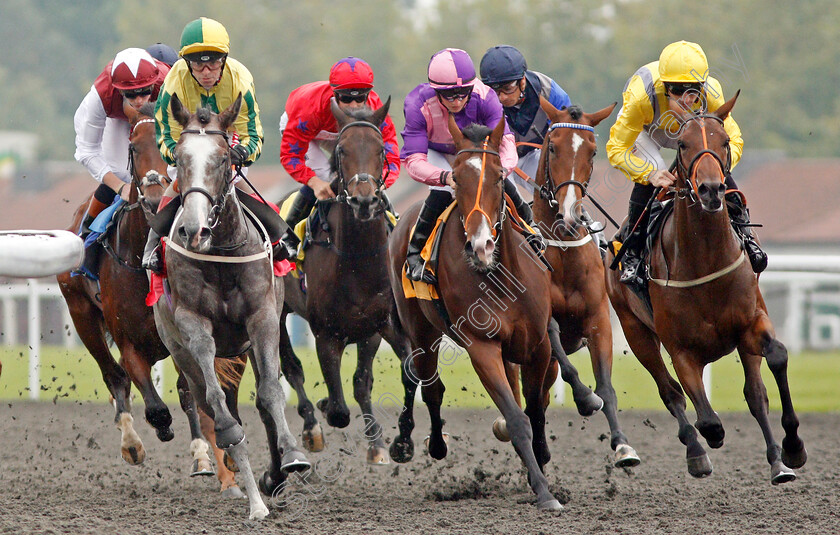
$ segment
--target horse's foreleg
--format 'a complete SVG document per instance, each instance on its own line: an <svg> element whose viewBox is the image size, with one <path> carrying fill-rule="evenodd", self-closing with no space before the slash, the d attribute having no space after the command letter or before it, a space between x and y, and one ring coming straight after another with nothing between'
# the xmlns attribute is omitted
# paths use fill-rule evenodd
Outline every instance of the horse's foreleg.
<svg viewBox="0 0 840 535"><path fill-rule="evenodd" d="M486 390L505 418L507 429L516 452L526 466L530 486L537 497L537 508L554 510L563 509L558 500L550 493L547 480L541 469L533 448L534 434L530 419L517 405L506 376L500 346L473 340L469 348L470 359L476 372ZM541 397L547 362L549 348L545 344L543 361L530 366L523 366L522 370L528 408L531 418L544 427L544 410Z"/></svg>
<svg viewBox="0 0 840 535"><path fill-rule="evenodd" d="M217 447L215 437L214 422L212 418L206 414L203 410L198 409L198 415L202 433L211 446L216 462L216 476L220 483L220 490L222 495L227 498L242 498L246 496L235 482L235 473L228 466L225 459L225 451ZM232 456L228 460L233 463ZM235 467L237 471L239 467Z"/></svg>
<svg viewBox="0 0 840 535"><path fill-rule="evenodd" d="M391 346L395 352L400 362L401 379L404 390L404 398L403 405L398 418L399 435L394 439L389 450L390 455L393 460L400 463L407 462L413 458L414 446L411 435L415 426L413 415L414 402L417 385L417 374L411 355L411 347L409 340L396 319L392 319L392 321L381 333L383 337ZM398 318L395 311L392 318Z"/></svg>
<svg viewBox="0 0 840 535"><path fill-rule="evenodd" d="M562 346L559 330L559 325L555 319L551 317L548 327L549 338L551 345L551 357L558 362L562 379L571 386L574 400L580 415L585 416L590 416L599 410L603 407L603 400L598 396L587 386L583 384L579 377L578 372L568 358Z"/></svg>
<svg viewBox="0 0 840 535"><path fill-rule="evenodd" d="M182 372L178 369L178 378L176 384L177 391L179 396L180 406L187 417L191 435L190 452L192 459L193 459L190 476L208 476L214 474L207 451L209 447L203 438L201 424L197 409L188 386L186 378Z"/></svg>
<svg viewBox="0 0 840 535"><path fill-rule="evenodd" d="M740 356L745 375L744 394L751 413L760 426L766 445L766 454L768 462L771 466L771 483L778 484L794 480L796 476L794 472L784 464L782 460L781 449L774 439L769 420L769 407L766 389L761 378L760 369L762 356L739 351Z"/></svg>
<svg viewBox="0 0 840 535"><path fill-rule="evenodd" d="M662 358L660 351L660 343L658 337L641 322L624 309L616 309L627 340L635 356L651 375L656 383L660 397L668 410L678 421L678 438L686 447L686 460L689 473L695 477L705 477L712 473L712 464L707 454L697 438L697 431L690 423L686 415L686 401L680 385L670 374Z"/></svg>
<svg viewBox="0 0 840 535"><path fill-rule="evenodd" d="M252 345L252 349L249 354L256 381L256 405L267 434L271 459L271 465L260 480L261 491L272 496L285 480L287 473L308 470L310 465L303 453L298 449L295 439L288 427L285 415L286 398L279 381L280 366L278 349L279 345L279 320L272 310L270 313L257 314L248 319L246 326Z"/></svg>
<svg viewBox="0 0 840 535"><path fill-rule="evenodd" d="M640 459L635 449L630 446L627 438L622 431L617 415L618 411L617 397L611 381L611 376L613 359L612 346L612 334L608 310L603 310L601 314L592 319L589 325L585 326L584 331L588 333L588 345L596 386L595 393L603 400L604 406L602 411L608 422L611 433L611 447L614 452L614 463L616 467L631 467L640 464ZM605 302L604 309L608 308Z"/></svg>
<svg viewBox="0 0 840 535"><path fill-rule="evenodd" d="M303 419L302 443L306 449L313 452L318 452L324 449L324 438L323 433L315 415L314 407L307 395L304 388L305 377L301 363L294 351L285 326L285 321L281 318L280 325L280 341L279 348L282 373L296 393L298 398L298 405L297 412Z"/></svg>
<svg viewBox="0 0 840 535"><path fill-rule="evenodd" d="M145 404L145 417L148 423L155 428L157 436L161 441L170 441L175 437L171 428L172 417L168 408L158 394L151 377L151 363L142 355L138 352L135 346L123 340L119 347L121 356L120 363L126 371L134 384L138 387Z"/></svg>
<svg viewBox="0 0 840 535"><path fill-rule="evenodd" d="M384 465L390 462L382 435L382 429L373 412L371 401L371 395L373 383L373 361L381 341L381 336L377 334L357 344L357 366L353 377L354 397L361 409L364 423L364 434L368 441L369 445L367 453L367 463L374 465Z"/></svg>
<svg viewBox="0 0 840 535"><path fill-rule="evenodd" d="M701 363L701 357L688 351L681 351L672 353L672 362L676 373L681 385L691 400L697 413L697 420L695 426L711 448L719 448L724 444L725 432L719 417L712 408L705 391L705 386L702 380L702 376L704 364Z"/></svg>
<svg viewBox="0 0 840 535"><path fill-rule="evenodd" d="M342 354L345 347L344 341L325 333L315 333L316 347L319 362L328 392L328 398L317 401L317 406L325 414L327 422L330 426L341 428L348 427L350 420L350 413L345 401L341 381L340 369Z"/></svg>

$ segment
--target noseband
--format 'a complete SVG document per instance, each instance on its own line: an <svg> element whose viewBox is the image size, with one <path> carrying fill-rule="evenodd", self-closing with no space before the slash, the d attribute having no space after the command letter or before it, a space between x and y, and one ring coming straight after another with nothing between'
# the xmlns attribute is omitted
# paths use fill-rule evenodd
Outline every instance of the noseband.
<svg viewBox="0 0 840 535"><path fill-rule="evenodd" d="M472 210L463 219L463 223L465 227L468 220L476 212L483 216L487 219L488 223L492 223L492 219L480 206L481 195L486 165L486 157L488 153L497 157L501 157L498 152L487 148L488 142L486 138L481 148L474 148L462 149L456 153L456 158L463 153L481 153L481 168L479 178L475 204ZM492 225L492 234L494 238L494 242L497 242L500 235L501 226L504 220L505 214L505 197L503 194L499 208L499 215L496 223Z"/></svg>
<svg viewBox="0 0 840 535"><path fill-rule="evenodd" d="M208 226L213 230L218 224L220 215L224 209L228 195L232 192L233 177L224 179L224 186L217 197L213 197L206 189L199 187L191 187L184 191L180 192L181 202L185 203L187 196L192 193L198 193L204 195L212 205L208 217ZM208 130L202 128L198 129L183 130L180 134L214 135L218 135L222 136L225 142L225 146L229 145L227 132L219 130ZM227 176L232 175L228 171Z"/></svg>
<svg viewBox="0 0 840 535"><path fill-rule="evenodd" d="M334 152L335 156L335 165L338 178L343 190L335 197L335 202L339 202L349 204L357 200L357 196L351 196L348 189L353 183L365 183L372 181L376 186L374 192L374 196L378 199L378 204L380 209L384 208L384 202L382 198L382 189L388 176L390 175L390 168L383 178L381 169L384 165L386 154L384 146L381 151L381 158L380 173L378 177L372 175L367 173L358 173L354 175L348 180L345 179L341 162L341 137L348 128L355 127L368 127L374 129L379 136L383 138L380 128L370 122L364 121L353 121L343 126L338 134L336 147Z"/></svg>
<svg viewBox="0 0 840 535"><path fill-rule="evenodd" d="M678 174L689 182L690 188L686 188L678 189L677 193L683 195L688 194L696 202L699 198L699 192L697 182L697 167L701 159L711 157L715 160L719 171L721 183L724 183L730 171L731 163L731 151L729 143L726 144L726 162L715 152L708 148L705 119L713 119L723 125L724 121L715 115L707 114L691 118L691 120L699 120L700 122L703 144L703 149L694 155L687 168L683 164L682 152L683 150L682 146L678 146L677 150Z"/></svg>

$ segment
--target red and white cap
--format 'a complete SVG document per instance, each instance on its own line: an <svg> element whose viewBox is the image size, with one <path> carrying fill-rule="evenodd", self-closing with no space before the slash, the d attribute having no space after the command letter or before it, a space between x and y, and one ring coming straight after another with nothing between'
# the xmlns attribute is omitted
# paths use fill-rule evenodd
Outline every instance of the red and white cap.
<svg viewBox="0 0 840 535"><path fill-rule="evenodd" d="M155 59L145 50L138 48L127 48L116 55L112 63L111 76L113 86L120 90L138 89L152 85L158 79L159 71Z"/></svg>

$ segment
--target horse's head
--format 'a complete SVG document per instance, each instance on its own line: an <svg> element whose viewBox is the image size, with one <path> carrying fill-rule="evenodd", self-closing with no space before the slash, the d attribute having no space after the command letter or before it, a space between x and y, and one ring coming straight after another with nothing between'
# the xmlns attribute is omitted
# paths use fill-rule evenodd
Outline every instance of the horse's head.
<svg viewBox="0 0 840 535"><path fill-rule="evenodd" d="M474 267L482 271L492 269L496 261L495 253L497 240L501 231L503 204L503 184L505 173L500 161L499 150L505 127L504 116L493 130L480 125L471 125L461 131L450 113L448 126L457 150L456 157L452 167L453 178L456 184L455 196L461 211L466 237L465 252Z"/></svg>
<svg viewBox="0 0 840 535"><path fill-rule="evenodd" d="M593 168L597 147L594 127L611 114L616 103L594 113L584 113L580 107L575 105L559 111L545 98L541 96L541 107L552 122L544 142L537 182L541 184L539 195L548 202L555 215L556 222L562 224L566 233L574 233L583 223L581 202L586 193Z"/></svg>
<svg viewBox="0 0 840 535"><path fill-rule="evenodd" d="M717 212L722 210L726 187L724 182L731 166L730 139L724 128L724 122L738 98L739 92L714 112L700 115L671 109L681 124L677 141L677 188L684 190L688 189L688 194L698 201L705 212Z"/></svg>
<svg viewBox="0 0 840 535"><path fill-rule="evenodd" d="M390 96L386 103L374 112L365 107L348 112L342 111L335 101L331 101L331 110L337 121L339 132L337 143L331 159L331 167L336 175L334 191L338 192L352 209L354 217L362 221L370 221L382 213L383 207L382 190L386 181L382 174L386 153L380 126L384 123L390 104Z"/></svg>
<svg viewBox="0 0 840 535"><path fill-rule="evenodd" d="M151 217L156 211L164 191L170 182L167 172L167 167L162 158L156 142L154 112L154 102L146 103L137 111L125 101L124 110L130 126L129 145L129 168L132 179L132 189L131 200L134 201L136 196L147 218Z"/></svg>
<svg viewBox="0 0 840 535"><path fill-rule="evenodd" d="M223 113L216 114L208 108L199 108L194 115L184 108L177 95L173 93L170 103L171 114L183 128L175 150L179 185L183 208L178 233L187 248L199 252L206 252L211 246L212 230L218 222L228 196L232 192L231 166L227 131L238 116L242 100L241 94Z"/></svg>

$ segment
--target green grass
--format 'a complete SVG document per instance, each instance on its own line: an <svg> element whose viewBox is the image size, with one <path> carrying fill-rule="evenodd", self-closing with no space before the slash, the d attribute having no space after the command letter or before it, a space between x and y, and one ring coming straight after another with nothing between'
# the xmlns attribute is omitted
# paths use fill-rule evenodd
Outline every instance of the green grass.
<svg viewBox="0 0 840 535"><path fill-rule="evenodd" d="M108 395L95 361L84 349L44 346L41 355L41 389L39 399L47 401L95 400L108 401ZM789 380L795 407L800 412L840 412L840 354L807 352L791 356L789 360ZM620 409L643 409L664 410L652 379L632 355L619 354L614 358L613 385L618 393ZM447 388L444 406L476 408L490 407L492 403L474 373L467 357L465 353L447 365L440 364L440 374ZM734 353L712 365L712 404L716 411L747 411L743 395L743 369ZM0 361L4 365L0 382L0 400L28 399L28 347L0 347ZM385 406L401 403L402 395L398 363L390 348L386 351L383 344L374 366L375 377L373 399ZM307 392L313 401L327 395L314 350L299 349L298 354L305 366ZM355 347L345 353L342 372L345 395L349 404L355 404L352 399L352 377L355 364ZM177 395L174 387L176 376L171 361L166 361L164 376L164 400L172 406L177 406ZM587 351L581 351L571 357L584 383L594 387L594 381ZM778 390L765 363L762 369L772 410L780 410ZM244 403L253 403L254 393L253 373L247 369L239 399ZM571 404L571 390L566 386L566 406ZM290 401L296 403L296 397L292 394Z"/></svg>

